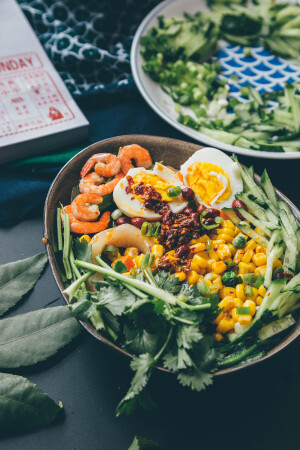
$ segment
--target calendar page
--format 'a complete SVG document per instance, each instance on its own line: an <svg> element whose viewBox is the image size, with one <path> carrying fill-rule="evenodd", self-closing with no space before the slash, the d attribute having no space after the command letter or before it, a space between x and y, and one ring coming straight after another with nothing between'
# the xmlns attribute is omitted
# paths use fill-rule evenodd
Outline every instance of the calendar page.
<svg viewBox="0 0 300 450"><path fill-rule="evenodd" d="M0 0L0 125L0 162L16 159L28 155L56 149L62 145L70 145L87 136L88 123L69 93L61 79L51 63L15 0Z"/></svg>

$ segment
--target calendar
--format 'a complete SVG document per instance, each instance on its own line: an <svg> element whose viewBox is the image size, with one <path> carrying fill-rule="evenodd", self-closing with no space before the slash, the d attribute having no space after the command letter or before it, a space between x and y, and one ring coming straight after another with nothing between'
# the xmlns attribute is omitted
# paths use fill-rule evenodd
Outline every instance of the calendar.
<svg viewBox="0 0 300 450"><path fill-rule="evenodd" d="M87 137L88 123L69 93L40 44L15 0L1 0L0 5L0 62L0 163L47 151L55 150L63 146L69 146ZM6 36L3 46L1 39L1 34ZM25 51L13 53L16 49ZM2 34L5 28L7 33Z"/></svg>

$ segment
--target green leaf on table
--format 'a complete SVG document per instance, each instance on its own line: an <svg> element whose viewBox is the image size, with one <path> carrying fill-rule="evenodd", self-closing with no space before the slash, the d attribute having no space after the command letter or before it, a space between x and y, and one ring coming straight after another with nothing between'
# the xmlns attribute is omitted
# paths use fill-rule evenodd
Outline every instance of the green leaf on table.
<svg viewBox="0 0 300 450"><path fill-rule="evenodd" d="M74 317L72 317L70 311L65 306L58 306L58 307L43 309L15 316L15 317L0 320L0 368L14 368L31 365L47 359L67 344L80 333L82 329Z"/></svg>
<svg viewBox="0 0 300 450"><path fill-rule="evenodd" d="M0 316L1 316L12 307L26 294L32 289L38 280L47 262L47 257L46 253L41 253L25 259L5 264L0 266Z"/></svg>
<svg viewBox="0 0 300 450"><path fill-rule="evenodd" d="M147 438L139 437L135 436L135 437L131 445L128 450L136 450L149 449L158 448L158 444L151 440L145 439Z"/></svg>
<svg viewBox="0 0 300 450"><path fill-rule="evenodd" d="M58 405L33 383L23 377L4 373L0 373L0 430L17 430L37 427L51 422L63 406Z"/></svg>

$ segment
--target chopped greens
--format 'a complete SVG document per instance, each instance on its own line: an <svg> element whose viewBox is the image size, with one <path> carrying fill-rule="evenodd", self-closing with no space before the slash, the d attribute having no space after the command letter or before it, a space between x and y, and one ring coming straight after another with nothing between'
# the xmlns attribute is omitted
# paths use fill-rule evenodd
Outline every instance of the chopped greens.
<svg viewBox="0 0 300 450"><path fill-rule="evenodd" d="M218 40L223 39L231 43L245 46L245 57L249 57L249 45L261 45L275 54L289 58L300 63L300 35L299 31L300 15L300 5L279 4L263 1L250 7L242 6L242 1L229 2L221 0L209 1L214 12L207 13L185 14L184 18L158 18L158 26L150 29L145 36L141 37L141 53L144 59L143 70L173 99L179 122L217 140L233 145L256 150L279 152L294 152L300 150L300 83L286 84L284 90L260 93L251 86L243 86L240 93L245 98L241 100L230 96L229 87L222 73L220 64L214 60L213 55ZM238 76L232 75L238 81Z"/></svg>

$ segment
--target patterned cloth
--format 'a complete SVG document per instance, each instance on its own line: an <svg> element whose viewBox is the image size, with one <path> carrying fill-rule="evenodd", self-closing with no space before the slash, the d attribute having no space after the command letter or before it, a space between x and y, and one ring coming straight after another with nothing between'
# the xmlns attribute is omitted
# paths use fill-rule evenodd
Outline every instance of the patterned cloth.
<svg viewBox="0 0 300 450"><path fill-rule="evenodd" d="M86 93L126 93L135 88L131 78L129 55L132 37L137 27L143 18L152 8L158 4L160 0L17 0L51 60L70 91L74 96Z"/></svg>

